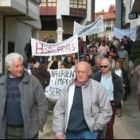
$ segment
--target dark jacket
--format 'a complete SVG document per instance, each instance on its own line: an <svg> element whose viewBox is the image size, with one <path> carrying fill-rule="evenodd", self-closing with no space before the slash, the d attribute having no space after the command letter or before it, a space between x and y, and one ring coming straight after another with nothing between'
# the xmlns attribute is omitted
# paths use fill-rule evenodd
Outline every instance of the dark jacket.
<svg viewBox="0 0 140 140"><path fill-rule="evenodd" d="M113 101L115 105L115 107L119 106L120 103L122 98L123 92L123 88L122 79L114 73L112 71L112 80L114 87L114 93L113 91L114 95L114 101ZM101 81L102 73L103 72L101 72L97 74L94 78L96 81L100 82Z"/></svg>
<svg viewBox="0 0 140 140"><path fill-rule="evenodd" d="M50 73L44 68L46 67L41 64L37 63L34 67L34 69L32 69L32 73L40 82L44 90L49 84L50 82Z"/></svg>
<svg viewBox="0 0 140 140"><path fill-rule="evenodd" d="M20 99L21 109L23 117L24 127L24 139L31 139L35 137L39 132L39 130L43 131L43 127L46 121L48 107L47 100L45 96L44 91L40 83L35 77L24 72L24 75L20 83L19 82ZM7 74L0 78L0 139L5 139L6 137L6 119L5 114L6 96L6 90L7 78Z"/></svg>

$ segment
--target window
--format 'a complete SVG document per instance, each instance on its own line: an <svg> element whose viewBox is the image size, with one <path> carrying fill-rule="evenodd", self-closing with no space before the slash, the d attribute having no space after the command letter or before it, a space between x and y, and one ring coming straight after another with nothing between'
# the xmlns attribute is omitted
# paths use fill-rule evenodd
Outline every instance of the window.
<svg viewBox="0 0 140 140"><path fill-rule="evenodd" d="M86 9L87 5L87 0L70 0L70 7L73 8Z"/></svg>
<svg viewBox="0 0 140 140"><path fill-rule="evenodd" d="M106 27L111 27L111 21L106 21Z"/></svg>
<svg viewBox="0 0 140 140"><path fill-rule="evenodd" d="M56 0L41 0L41 6L44 7L56 7Z"/></svg>

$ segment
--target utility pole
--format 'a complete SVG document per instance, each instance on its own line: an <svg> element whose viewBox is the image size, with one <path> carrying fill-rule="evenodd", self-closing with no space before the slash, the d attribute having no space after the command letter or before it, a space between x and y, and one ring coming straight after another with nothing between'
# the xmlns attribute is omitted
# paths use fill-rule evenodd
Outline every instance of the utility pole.
<svg viewBox="0 0 140 140"><path fill-rule="evenodd" d="M92 0L91 9L92 12L91 17L92 15L91 20L93 23L95 20L95 0Z"/></svg>
<svg viewBox="0 0 140 140"><path fill-rule="evenodd" d="M121 28L122 28L123 24L123 0L116 0L116 27Z"/></svg>

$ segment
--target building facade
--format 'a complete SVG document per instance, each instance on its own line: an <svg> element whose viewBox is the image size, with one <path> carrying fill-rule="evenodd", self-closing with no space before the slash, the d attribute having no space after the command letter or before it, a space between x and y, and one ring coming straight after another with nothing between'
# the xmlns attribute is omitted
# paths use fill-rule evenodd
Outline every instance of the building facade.
<svg viewBox="0 0 140 140"><path fill-rule="evenodd" d="M0 73L3 72L4 74L5 70L5 66L4 59L7 54L13 52L17 52L25 56L24 49L25 46L29 41L31 37L35 38L39 38L38 30L41 28L41 24L39 14L39 5L38 7L39 1L37 0L0 0Z"/></svg>
<svg viewBox="0 0 140 140"><path fill-rule="evenodd" d="M43 40L45 36L48 37L51 35L52 35L54 39L58 42L60 42L63 40L68 38L73 35L73 29L74 21L76 21L83 25L85 25L92 22L94 20L92 14L93 16L94 11L94 7L95 1L93 0L41 0L40 11L41 21L42 25L42 29L40 32L40 40Z"/></svg>
<svg viewBox="0 0 140 140"><path fill-rule="evenodd" d="M103 16L105 27L105 31L102 33L98 34L98 37L102 37L106 36L108 38L112 38L113 36L113 31L116 23L116 19L115 6L114 5L110 5L108 12L104 12L104 10L100 11L102 12L95 13L95 19L96 19L101 16Z"/></svg>
<svg viewBox="0 0 140 140"><path fill-rule="evenodd" d="M140 0L124 0L125 14L125 27L128 28L137 28L137 36L136 40L140 40L140 16L139 18L140 11L139 6L140 8Z"/></svg>
<svg viewBox="0 0 140 140"><path fill-rule="evenodd" d="M125 4L126 13L125 16L126 14L125 19L125 24L129 24L130 28L133 28L138 26L139 24L140 26L140 18L136 17L138 18L131 19L129 18L129 14L134 12L132 12L132 11L134 4L135 0L125 0L124 3L125 1L124 5ZM140 6L140 5L139 4L139 6Z"/></svg>

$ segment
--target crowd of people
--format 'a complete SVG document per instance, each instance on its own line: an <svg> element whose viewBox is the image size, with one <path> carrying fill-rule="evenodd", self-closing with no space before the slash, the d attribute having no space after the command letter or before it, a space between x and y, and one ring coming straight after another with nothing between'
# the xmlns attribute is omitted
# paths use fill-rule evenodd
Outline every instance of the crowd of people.
<svg viewBox="0 0 140 140"><path fill-rule="evenodd" d="M115 119L115 116L121 117L121 109L123 105L122 102L127 101L127 97L131 94L131 79L134 73L134 63L128 58L131 55L132 41L125 35L122 40L120 40L114 37L110 40L105 37L98 39L93 39L89 36L89 43L85 43L81 37L79 37L79 51L77 54L73 54L61 56L41 57L32 57L31 50L31 44L29 43L25 46L25 51L27 59L24 61L22 55L15 53L8 54L5 59L7 74L0 79L0 109L0 138L6 139L16 138L20 139L22 138L29 139L29 138L33 139L38 138L39 131L42 131L46 120L48 108L48 101L44 94L45 88L50 84L50 74L48 69L75 69L76 76L75 80L62 90L62 92L54 108L53 121L53 130L56 134L56 139L113 139L114 137L113 127ZM47 41L52 40L48 43L54 43L52 36ZM137 73L139 76L138 67L137 69Z"/></svg>
<svg viewBox="0 0 140 140"><path fill-rule="evenodd" d="M37 69L37 64L35 63L41 63L39 64L45 66L45 70L41 70L40 73L44 79L46 78L47 83L49 83L50 77L47 70L50 69L68 69L75 68L75 65L81 61L87 62L90 66L92 70L90 77L91 78L99 82L105 87L108 92L113 113L112 117L106 127L104 127L104 131L99 133L99 137L103 137L107 139L113 139L113 126L116 114L119 117L123 116L121 110L123 101L126 101L129 94L130 96L131 92L131 86L130 86L132 75L133 77L134 70L134 66L133 62L128 58L131 54L132 44L133 42L129 37L125 36L120 40L113 36L112 41L105 37L96 39L92 39L91 35L88 38L88 43L85 43L81 37L78 38L79 47L79 51L77 54L73 54L61 56L41 57L31 58L33 57L28 57L27 61L27 65L31 66L33 75L37 77L35 72L33 71ZM44 41L48 43L53 43L55 42L51 35L50 39L45 39ZM37 78L42 82L43 84L42 79ZM53 40L54 41L49 41L49 40ZM45 87L44 84L43 87Z"/></svg>

